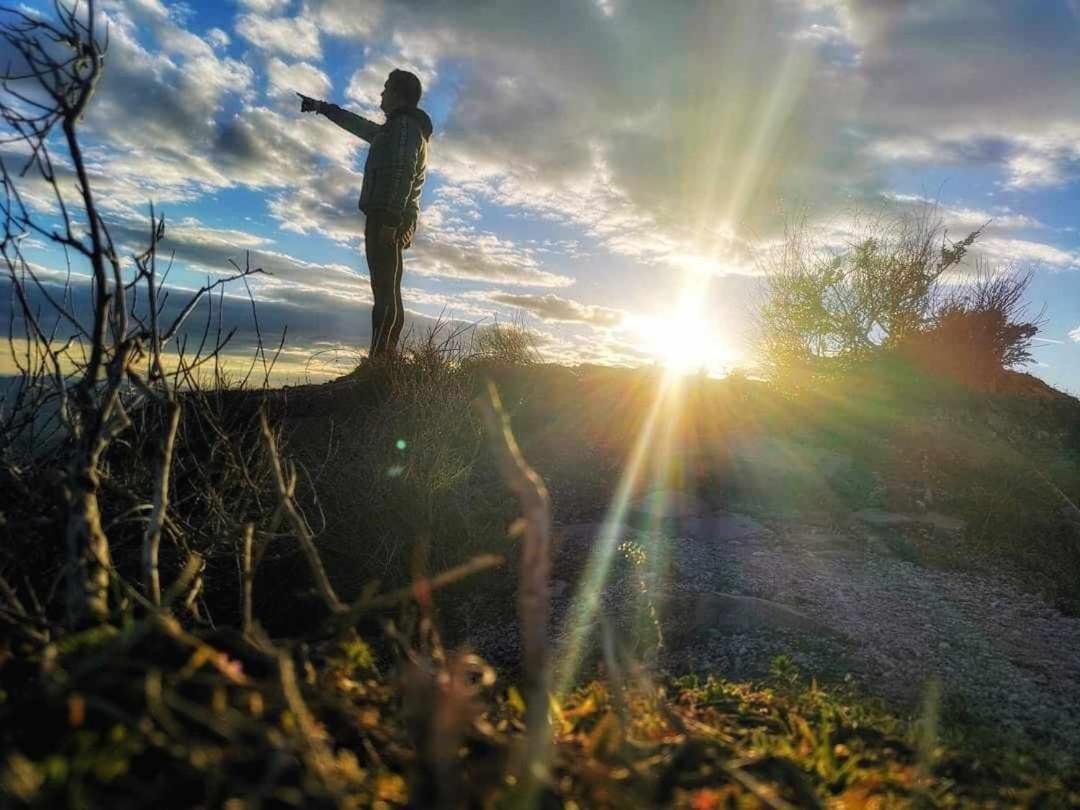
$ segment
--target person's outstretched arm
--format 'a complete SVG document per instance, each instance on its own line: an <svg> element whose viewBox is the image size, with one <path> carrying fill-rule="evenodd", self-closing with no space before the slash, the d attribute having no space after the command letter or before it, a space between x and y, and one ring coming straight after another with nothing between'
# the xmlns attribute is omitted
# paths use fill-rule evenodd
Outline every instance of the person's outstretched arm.
<svg viewBox="0 0 1080 810"><path fill-rule="evenodd" d="M348 111L335 104L311 98L297 92L301 99L301 112L315 112L323 115L342 128L370 143L376 134L381 129L381 125L354 113Z"/></svg>

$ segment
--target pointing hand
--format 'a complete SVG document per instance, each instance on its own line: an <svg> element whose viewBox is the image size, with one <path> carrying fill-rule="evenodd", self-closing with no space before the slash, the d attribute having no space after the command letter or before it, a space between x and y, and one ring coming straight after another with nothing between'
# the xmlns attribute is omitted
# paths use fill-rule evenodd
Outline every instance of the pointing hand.
<svg viewBox="0 0 1080 810"><path fill-rule="evenodd" d="M298 92L296 94L301 98L301 112L319 112L323 102L305 95Z"/></svg>

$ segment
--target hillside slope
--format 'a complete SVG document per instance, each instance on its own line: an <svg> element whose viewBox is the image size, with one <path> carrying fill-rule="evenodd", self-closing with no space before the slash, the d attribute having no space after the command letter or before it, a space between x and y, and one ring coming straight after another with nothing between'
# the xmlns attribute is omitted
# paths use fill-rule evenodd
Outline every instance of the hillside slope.
<svg viewBox="0 0 1080 810"><path fill-rule="evenodd" d="M395 367L366 368L338 383L268 392L212 391L186 403L171 509L204 547L199 587L171 608L153 611L123 579L115 623L54 637L47 615L0 639L0 780L4 806L133 806L178 801L193 805L422 806L522 802L519 766L526 720L518 607L519 549L507 532L520 514L473 404L489 379L496 383L524 455L548 483L554 520L548 649L555 668L549 775L540 781L544 802L592 807L861 806L868 804L1067 806L1080 799L1076 758L1080 677L1076 533L1078 402L1045 390L980 394L883 374L862 374L794 395L745 379L670 378L656 371L446 361L420 352ZM286 466L333 586L343 599L366 598L374 582L388 600L346 632L330 631L303 555L258 462L259 482L245 486L225 452L258 455L261 410L282 428ZM5 576L12 562L48 586L59 558L52 508L18 524L33 532L5 549ZM259 526L252 631L241 634L238 541L216 530L220 519ZM138 572L138 525L126 523L132 495L112 489L103 502L118 570ZM423 576L495 552L507 563L433 592ZM147 445L118 443L108 461L114 481L144 481ZM170 582L185 564L183 547L162 547L162 569Z"/></svg>

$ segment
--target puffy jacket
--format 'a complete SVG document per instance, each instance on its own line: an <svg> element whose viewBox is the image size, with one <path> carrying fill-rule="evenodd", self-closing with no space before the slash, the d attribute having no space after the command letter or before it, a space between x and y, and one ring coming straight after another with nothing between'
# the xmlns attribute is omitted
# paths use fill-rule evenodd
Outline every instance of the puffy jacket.
<svg viewBox="0 0 1080 810"><path fill-rule="evenodd" d="M378 124L333 104L323 102L319 111L335 123L371 144L366 159L359 203L360 210L369 215L378 211L390 224L398 224L405 218L417 219L422 186L426 178L428 145L433 128L430 118L424 111L416 107L401 107L391 113L384 124Z"/></svg>

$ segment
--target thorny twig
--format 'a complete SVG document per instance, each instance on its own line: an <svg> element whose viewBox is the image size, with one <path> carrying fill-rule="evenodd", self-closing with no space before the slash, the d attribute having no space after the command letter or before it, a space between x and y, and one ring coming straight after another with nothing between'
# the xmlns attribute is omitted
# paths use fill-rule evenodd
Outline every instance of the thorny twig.
<svg viewBox="0 0 1080 810"><path fill-rule="evenodd" d="M526 783L543 777L547 749L550 743L548 714L549 666L547 659L547 633L550 615L549 585L551 512L548 491L541 477L529 466L518 447L494 383L489 383L487 400L478 400L504 479L520 501L523 515L510 531L522 536L518 609L524 652L523 666L526 692L527 719Z"/></svg>

